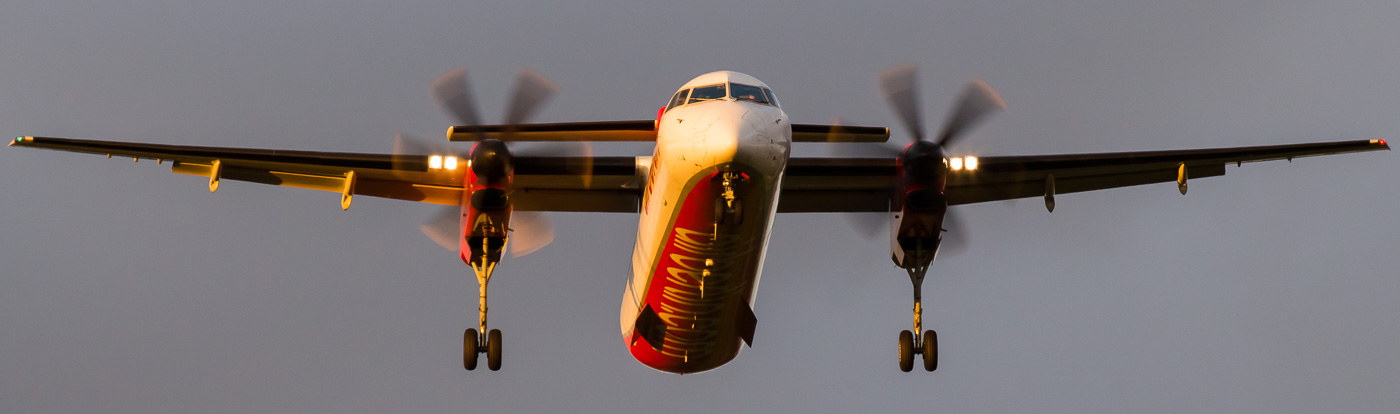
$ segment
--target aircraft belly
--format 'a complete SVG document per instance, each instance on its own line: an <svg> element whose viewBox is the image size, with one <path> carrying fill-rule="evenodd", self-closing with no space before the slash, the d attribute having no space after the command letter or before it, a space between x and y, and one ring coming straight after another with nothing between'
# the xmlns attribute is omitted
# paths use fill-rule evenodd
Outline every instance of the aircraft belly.
<svg viewBox="0 0 1400 414"><path fill-rule="evenodd" d="M761 271L769 231L776 211L778 191L790 147L790 135L785 115L777 108L729 102L697 105L705 111L670 111L661 120L657 148L644 194L632 269L621 310L620 327L629 350L641 363L664 372L689 373L713 369L733 359L740 352L743 336L752 334L752 306ZM738 209L732 208L724 196L725 171L729 176ZM646 316L652 332L636 332L640 316ZM657 335L663 329L659 345L650 343L642 334ZM656 316L642 312L649 306Z"/></svg>
<svg viewBox="0 0 1400 414"><path fill-rule="evenodd" d="M719 183L717 170L695 175L674 212L662 243L650 268L645 270L649 277L644 284L634 281L628 290L629 299L644 307L649 305L665 325L664 339L658 348L630 330L634 318L628 321L625 338L634 357L648 366L667 372L688 373L713 369L733 359L739 352L742 342L736 321L751 309L761 269L766 235L776 203L772 195L777 185L757 181L739 197L745 201L742 223L732 219L717 225L715 200L719 199L723 188Z"/></svg>

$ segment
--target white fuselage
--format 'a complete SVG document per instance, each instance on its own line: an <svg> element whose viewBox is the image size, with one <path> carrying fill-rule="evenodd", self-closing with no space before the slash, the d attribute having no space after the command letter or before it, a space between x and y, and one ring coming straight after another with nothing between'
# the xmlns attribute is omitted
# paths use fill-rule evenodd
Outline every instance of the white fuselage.
<svg viewBox="0 0 1400 414"><path fill-rule="evenodd" d="M673 107L658 119L658 136L644 192L631 271L621 310L621 329L635 357L648 366L668 372L687 373L712 369L734 358L742 344L733 327L734 314L751 311L777 203L782 176L789 154L791 130L785 113L778 106L726 99ZM666 326L664 346L658 349L634 339L634 324L643 308L649 304Z"/></svg>

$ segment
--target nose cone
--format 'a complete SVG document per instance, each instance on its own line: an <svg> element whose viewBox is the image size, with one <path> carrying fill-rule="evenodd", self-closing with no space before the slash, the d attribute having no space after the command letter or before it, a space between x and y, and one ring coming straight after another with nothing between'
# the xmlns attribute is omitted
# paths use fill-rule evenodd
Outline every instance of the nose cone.
<svg viewBox="0 0 1400 414"><path fill-rule="evenodd" d="M662 131L658 144L663 155L673 155L684 158L681 162L699 167L733 163L755 166L781 160L785 162L789 146L788 124L782 111L775 107L735 101L717 101L684 107L669 112L662 118Z"/></svg>

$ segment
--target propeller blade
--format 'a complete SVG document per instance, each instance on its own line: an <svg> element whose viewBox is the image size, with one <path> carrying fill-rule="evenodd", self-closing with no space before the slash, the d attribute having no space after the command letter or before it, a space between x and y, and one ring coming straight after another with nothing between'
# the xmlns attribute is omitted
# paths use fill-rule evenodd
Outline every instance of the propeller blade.
<svg viewBox="0 0 1400 414"><path fill-rule="evenodd" d="M940 242L938 256L945 257L959 254L968 250L969 244L968 229L965 222L954 209L948 209L944 215L942 227L943 226L942 241Z"/></svg>
<svg viewBox="0 0 1400 414"><path fill-rule="evenodd" d="M924 140L924 131L921 119L922 110L919 103L916 73L918 65L911 63L886 69L881 72L879 79L880 88L886 100L894 110L905 128L911 135L913 141Z"/></svg>
<svg viewBox="0 0 1400 414"><path fill-rule="evenodd" d="M466 71L465 66L459 66L444 73L434 80L432 86L433 95L446 112L453 117L460 125L473 126L480 125L480 120L473 97L466 79Z"/></svg>
<svg viewBox="0 0 1400 414"><path fill-rule="evenodd" d="M824 145L828 156L842 158L894 158L898 156L903 148L884 143L830 143Z"/></svg>
<svg viewBox="0 0 1400 414"><path fill-rule="evenodd" d="M996 91L991 88L986 82L980 79L974 79L965 86L955 106L948 116L936 142L946 148L953 144L968 130L986 117L1005 108L1005 103Z"/></svg>
<svg viewBox="0 0 1400 414"><path fill-rule="evenodd" d="M844 122L840 117L835 117L832 122L832 127L828 134L828 143L823 145L829 157L884 158L893 158L899 155L902 148L889 142L881 143L864 143L844 142L835 140L831 137L842 135L846 132L843 128Z"/></svg>
<svg viewBox="0 0 1400 414"><path fill-rule="evenodd" d="M402 178L410 172L418 167L415 164L421 160L423 155L429 154L428 150L420 140L399 133L395 135L391 162L393 170L398 177Z"/></svg>
<svg viewBox="0 0 1400 414"><path fill-rule="evenodd" d="M888 213L877 213L863 212L861 213L846 213L842 214L843 217L851 227L857 235L868 241L872 241L888 232L891 227L892 214Z"/></svg>
<svg viewBox="0 0 1400 414"><path fill-rule="evenodd" d="M451 155L455 153L450 146L444 143L433 142L425 139L396 132L394 140L393 155L397 164L402 157L404 161L427 155Z"/></svg>
<svg viewBox="0 0 1400 414"><path fill-rule="evenodd" d="M526 123L539 108L557 93L559 89L557 85L539 72L529 69L520 71L515 81L503 124L511 125Z"/></svg>
<svg viewBox="0 0 1400 414"><path fill-rule="evenodd" d="M394 144L391 160L394 174L403 179L416 179L418 174L428 171L424 165L429 155L451 156L455 155L458 163L463 163L456 169L445 172L460 179L465 170L465 161L468 157L455 151L447 143L437 143L399 133L395 135Z"/></svg>
<svg viewBox="0 0 1400 414"><path fill-rule="evenodd" d="M430 154L429 145L422 139L405 135L401 133L396 133L394 140L393 155L397 156L404 155L426 155Z"/></svg>
<svg viewBox="0 0 1400 414"><path fill-rule="evenodd" d="M592 142L584 141L570 141L566 142L558 142L542 143L531 146L521 146L516 155L531 157L556 157L567 158L566 170L572 174L579 177L582 181L584 188L591 188L591 182L594 171L593 152Z"/></svg>
<svg viewBox="0 0 1400 414"><path fill-rule="evenodd" d="M511 237L508 246L510 258L520 257L531 253L547 245L553 241L554 237L553 227L547 216L540 212L524 211L517 211L512 213L511 222Z"/></svg>
<svg viewBox="0 0 1400 414"><path fill-rule="evenodd" d="M432 240L450 251L457 251L461 248L458 239L461 235L461 206L444 206L429 220L420 226L420 230Z"/></svg>

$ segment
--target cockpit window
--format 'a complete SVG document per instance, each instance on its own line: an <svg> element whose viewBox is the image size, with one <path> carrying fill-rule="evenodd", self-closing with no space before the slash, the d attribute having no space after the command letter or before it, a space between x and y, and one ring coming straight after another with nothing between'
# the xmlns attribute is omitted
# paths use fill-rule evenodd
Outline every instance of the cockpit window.
<svg viewBox="0 0 1400 414"><path fill-rule="evenodd" d="M678 91L668 105L666 109L668 111L673 108L677 106L684 105L689 94L691 89L683 89L685 90Z"/></svg>
<svg viewBox="0 0 1400 414"><path fill-rule="evenodd" d="M689 104L723 99L727 96L726 84L720 84L697 87L693 89L687 102Z"/></svg>
<svg viewBox="0 0 1400 414"><path fill-rule="evenodd" d="M668 111L676 107L685 105L724 99L752 102L766 105L779 106L777 99L770 88L734 83L720 83L681 90L675 94L665 109Z"/></svg>
<svg viewBox="0 0 1400 414"><path fill-rule="evenodd" d="M769 99L765 95L761 88L753 86L735 83L731 85L731 96L735 99L741 101L748 101L763 104L770 104Z"/></svg>

